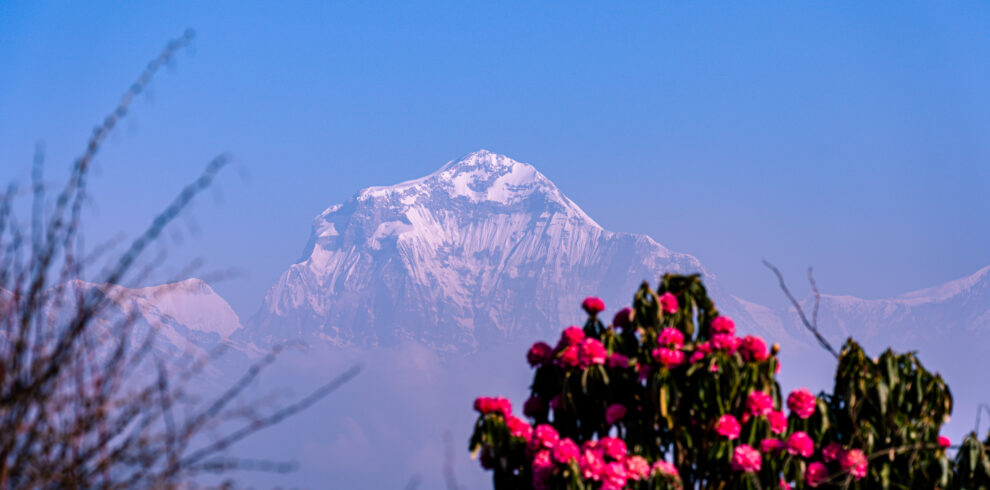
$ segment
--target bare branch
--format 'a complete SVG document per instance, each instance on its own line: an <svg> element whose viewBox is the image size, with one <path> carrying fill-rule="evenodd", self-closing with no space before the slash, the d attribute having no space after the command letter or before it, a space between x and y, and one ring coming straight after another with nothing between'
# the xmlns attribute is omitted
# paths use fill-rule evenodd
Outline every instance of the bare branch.
<svg viewBox="0 0 990 490"><path fill-rule="evenodd" d="M813 334L820 345L834 357L838 359L839 355L829 342L821 335L817 325L817 320L820 297L818 290L813 278L811 268L809 268L809 277L814 293L814 321L809 321L802 307L790 291L781 273L777 268L767 261L763 259L762 263L775 274L779 282L780 287L797 312L804 326Z"/></svg>

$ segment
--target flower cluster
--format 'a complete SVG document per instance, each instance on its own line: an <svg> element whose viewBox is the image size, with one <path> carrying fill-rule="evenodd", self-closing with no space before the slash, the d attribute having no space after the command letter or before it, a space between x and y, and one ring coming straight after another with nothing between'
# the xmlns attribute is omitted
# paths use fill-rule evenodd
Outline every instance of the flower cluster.
<svg viewBox="0 0 990 490"><path fill-rule="evenodd" d="M803 387L783 396L775 379L779 367L776 344L771 349L759 335L738 336L734 320L716 312L695 282L677 289L673 280L691 276L664 276L673 278L669 289L658 295L643 286L632 308L621 308L607 327L599 319L606 306L599 298L587 298L581 305L590 317L584 327L565 327L555 346L536 341L527 352L527 362L536 370L530 395L522 409L529 422L512 415L510 403L502 398L479 398L474 405L480 414L471 447L480 453L482 465L495 471L496 488L579 488L567 482L579 482L582 489L654 488L691 488L713 481L746 482L756 477L771 487L789 488L792 483L814 488L848 473L855 481L866 477L870 467L862 449L842 444L823 422L828 418L826 402ZM677 446L677 464L672 463Z"/></svg>

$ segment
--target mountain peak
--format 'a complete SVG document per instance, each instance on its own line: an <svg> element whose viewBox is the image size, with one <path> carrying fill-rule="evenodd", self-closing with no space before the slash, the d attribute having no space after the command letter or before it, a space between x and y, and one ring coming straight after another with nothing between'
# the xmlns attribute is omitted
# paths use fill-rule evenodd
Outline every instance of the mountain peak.
<svg viewBox="0 0 990 490"><path fill-rule="evenodd" d="M359 192L354 199L359 202L379 200L405 206L413 205L419 202L435 202L438 197L462 202L472 206L483 203L498 206L513 206L526 202L535 196L541 202L596 228L601 227L569 199L546 177L530 164L517 161L505 155L482 149L448 162L436 171L426 176L389 186L369 187ZM321 216L337 211L339 207L330 207Z"/></svg>

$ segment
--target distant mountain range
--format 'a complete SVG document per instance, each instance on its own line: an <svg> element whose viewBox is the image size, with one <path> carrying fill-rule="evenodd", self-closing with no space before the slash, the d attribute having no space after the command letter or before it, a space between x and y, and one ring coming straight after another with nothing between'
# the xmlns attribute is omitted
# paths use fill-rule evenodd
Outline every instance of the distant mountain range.
<svg viewBox="0 0 990 490"><path fill-rule="evenodd" d="M702 273L725 311L743 324L762 331L745 304L721 293L716 279L691 255L670 251L648 236L606 231L532 166L483 149L450 162L428 176L387 187L373 187L362 190L345 203L329 207L314 219L312 236L303 261L289 267L267 293L262 308L235 337L261 344L290 339L367 347L392 345L410 339L440 351L473 351L490 342L555 335L562 327L584 321L579 302L588 295L602 296L610 306L626 305L643 279L655 283L663 272Z"/></svg>
<svg viewBox="0 0 990 490"><path fill-rule="evenodd" d="M722 312L735 318L741 331L761 334L791 350L817 349L792 310L776 310L724 293L717 279L694 256L669 250L649 236L606 231L532 166L482 149L446 164L428 176L390 186L365 188L344 203L331 206L314 218L312 235L301 262L291 265L269 290L259 311L244 326L229 305L204 282L194 279L164 286L126 290L117 305L121 312L139 311L143 322L156 325L169 345L207 345L222 341L261 348L287 341L364 348L390 346L411 340L441 352L475 352L488 344L551 338L563 327L584 321L578 305L589 294L603 297L611 312L627 304L643 279L655 283L663 272L701 273ZM885 300L823 295L819 319L822 331L837 347L850 335L875 350L890 344L901 350L922 349L924 358L950 361L965 353L984 353L990 345L990 265L968 277ZM950 337L966 339L965 346L947 342Z"/></svg>

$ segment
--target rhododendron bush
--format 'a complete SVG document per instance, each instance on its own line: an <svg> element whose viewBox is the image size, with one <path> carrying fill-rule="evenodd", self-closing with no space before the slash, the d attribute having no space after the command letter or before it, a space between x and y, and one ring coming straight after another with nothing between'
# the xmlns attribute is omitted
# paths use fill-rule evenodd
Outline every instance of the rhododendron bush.
<svg viewBox="0 0 990 490"><path fill-rule="evenodd" d="M521 418L507 398L478 397L474 408L479 414L469 446L483 467L493 472L494 487L501 489L845 488L986 488L990 483L990 466L984 446L971 435L952 461L946 451L950 441L938 434L952 409L951 393L941 377L926 371L913 354L898 355L888 351L874 361L851 338L841 351L833 393L816 395L803 388L784 394L775 378L780 369L777 344L768 348L765 339L737 331L733 320L718 313L698 276L664 275L656 291L645 282L635 295L632 308L619 309L608 326L601 318L606 306L597 298L587 298L582 305L589 317L583 327L566 327L555 345L536 341L525 356L535 370L530 396L523 404Z"/></svg>

